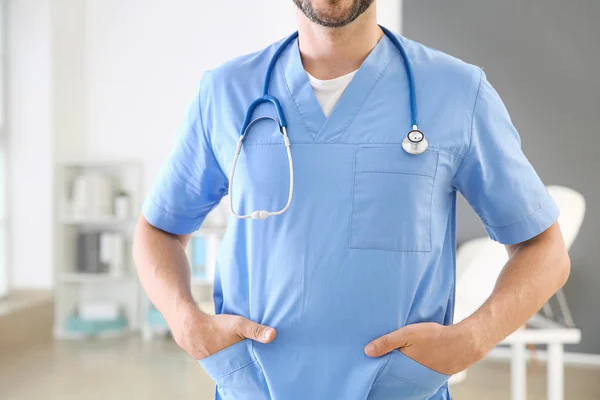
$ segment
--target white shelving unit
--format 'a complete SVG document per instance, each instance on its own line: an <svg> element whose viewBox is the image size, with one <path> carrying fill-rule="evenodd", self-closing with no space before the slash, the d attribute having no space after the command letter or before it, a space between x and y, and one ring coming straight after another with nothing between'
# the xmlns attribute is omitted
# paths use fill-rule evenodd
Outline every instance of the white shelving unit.
<svg viewBox="0 0 600 400"><path fill-rule="evenodd" d="M73 273L65 272L59 275L62 283L69 284L103 284L116 283L121 282L128 281L135 278L134 274L127 274L119 276L114 276L108 273L100 273L96 274L86 273Z"/></svg>
<svg viewBox="0 0 600 400"><path fill-rule="evenodd" d="M83 217L62 215L59 221L61 224L68 225L77 225L100 226L110 226L128 224L134 223L137 219L133 217L124 218L120 218L113 216L84 217Z"/></svg>
<svg viewBox="0 0 600 400"><path fill-rule="evenodd" d="M126 334L140 329L140 287L130 251L137 214L141 204L141 194L142 172L139 162L123 160L70 160L59 163L56 168L56 219L55 223L56 237L55 281L56 285L55 297L54 330L55 337L63 339L78 339L92 336L103 338ZM118 233L123 239L121 249L112 254L120 254L119 268L103 265L103 271L87 272L87 258L82 257L83 250L78 248L78 238L81 234L106 232ZM90 326L87 320L84 325L70 323L77 318L79 305L83 302L118 304L120 312L119 320L113 325L104 320L93 329L81 328ZM96 207L100 198L104 200L100 212L97 208L81 207L81 186L79 190L80 201L74 201L75 187L81 176L102 177L102 182L111 184L105 185L99 196L95 196L97 187L90 184L85 188L87 196L82 196ZM118 191L127 193L129 207L124 215L115 216L113 202Z"/></svg>

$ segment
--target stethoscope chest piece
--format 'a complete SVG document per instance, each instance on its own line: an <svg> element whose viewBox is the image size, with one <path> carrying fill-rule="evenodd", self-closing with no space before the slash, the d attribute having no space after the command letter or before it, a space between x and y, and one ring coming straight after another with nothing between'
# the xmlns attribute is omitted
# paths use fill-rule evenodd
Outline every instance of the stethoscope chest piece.
<svg viewBox="0 0 600 400"><path fill-rule="evenodd" d="M424 153L428 148L428 142L423 133L415 126L407 135L402 142L402 146L405 151L410 154L416 155Z"/></svg>

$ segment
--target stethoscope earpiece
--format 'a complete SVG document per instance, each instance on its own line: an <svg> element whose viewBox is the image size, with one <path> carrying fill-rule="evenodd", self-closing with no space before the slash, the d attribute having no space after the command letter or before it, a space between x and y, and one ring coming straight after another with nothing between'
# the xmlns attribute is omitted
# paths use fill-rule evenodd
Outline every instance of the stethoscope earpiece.
<svg viewBox="0 0 600 400"><path fill-rule="evenodd" d="M421 132L415 124L412 130L407 134L402 143L402 146L405 151L410 154L416 155L424 153L428 147L428 142L424 135L422 131Z"/></svg>

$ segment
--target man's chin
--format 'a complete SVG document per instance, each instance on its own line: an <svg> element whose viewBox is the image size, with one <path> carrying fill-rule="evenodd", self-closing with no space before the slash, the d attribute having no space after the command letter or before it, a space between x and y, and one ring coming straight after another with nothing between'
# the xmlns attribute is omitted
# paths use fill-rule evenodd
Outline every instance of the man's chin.
<svg viewBox="0 0 600 400"><path fill-rule="evenodd" d="M372 4L373 0L366 0L350 2L334 1L326 1L317 5L313 2L304 0L294 0L294 2L309 20L319 25L327 27L336 28L345 26L351 23L363 13Z"/></svg>

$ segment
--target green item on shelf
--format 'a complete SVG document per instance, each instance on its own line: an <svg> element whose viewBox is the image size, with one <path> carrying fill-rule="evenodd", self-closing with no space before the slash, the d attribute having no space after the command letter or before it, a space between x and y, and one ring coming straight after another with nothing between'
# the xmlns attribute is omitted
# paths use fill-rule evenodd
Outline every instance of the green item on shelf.
<svg viewBox="0 0 600 400"><path fill-rule="evenodd" d="M205 278L206 276L205 266L206 260L206 240L202 237L194 236L192 239L192 252L191 256L192 266L192 271L196 277Z"/></svg>
<svg viewBox="0 0 600 400"><path fill-rule="evenodd" d="M147 317L147 321L150 326L157 327L167 328L168 327L166 322L163 316L162 315L155 307L151 306L148 310Z"/></svg>
<svg viewBox="0 0 600 400"><path fill-rule="evenodd" d="M127 328L127 320L124 315L120 315L118 318L109 320L85 320L80 318L79 316L74 315L67 318L65 322L65 329L67 332L90 335L90 336L98 334L117 331L121 331Z"/></svg>

